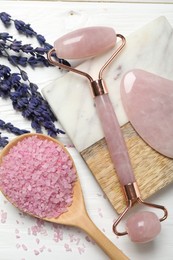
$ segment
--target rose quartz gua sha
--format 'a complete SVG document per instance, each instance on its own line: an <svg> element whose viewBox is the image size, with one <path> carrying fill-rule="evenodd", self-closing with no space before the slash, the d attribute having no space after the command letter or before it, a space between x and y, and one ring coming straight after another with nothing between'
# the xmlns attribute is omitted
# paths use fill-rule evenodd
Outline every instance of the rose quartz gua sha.
<svg viewBox="0 0 173 260"><path fill-rule="evenodd" d="M143 70L136 69L126 73L121 81L121 85L120 89L122 102L128 118L138 134L142 137L144 141L157 151L162 154L168 157L173 158L173 133L172 129L173 123L173 81L171 81L151 73L147 72Z"/></svg>
<svg viewBox="0 0 173 260"><path fill-rule="evenodd" d="M115 34L114 30L103 27L92 27L78 30L66 35L55 42L54 47L48 54L48 59L50 63L83 76L89 80L92 94L95 100L96 107L103 129L105 137L112 161L116 170L120 182L123 188L127 201L127 207L115 222L113 226L113 231L118 235L124 235L129 234L132 241L141 243L151 241L160 231L160 222L167 218L167 210L162 206L148 203L143 201L140 197L139 190L134 175L125 142L114 110L108 95L108 91L102 77L104 71L107 67L125 46L126 40L121 34ZM112 55L108 61L104 64L99 73L98 80L94 80L90 75L86 73L59 63L52 58L52 54L56 53L57 56L66 52L65 56L59 56L59 58L78 58L89 57L94 55L96 56L106 50L115 45L115 41L113 45L113 38L116 42L117 37L121 39L122 43ZM137 202L153 207L158 208L164 211L164 216L159 219L153 212L140 212L129 218L126 225L126 232L117 232L117 226L129 209ZM67 47L67 43L71 43L71 47ZM103 41L106 37L109 41ZM59 48L61 49L59 53Z"/></svg>

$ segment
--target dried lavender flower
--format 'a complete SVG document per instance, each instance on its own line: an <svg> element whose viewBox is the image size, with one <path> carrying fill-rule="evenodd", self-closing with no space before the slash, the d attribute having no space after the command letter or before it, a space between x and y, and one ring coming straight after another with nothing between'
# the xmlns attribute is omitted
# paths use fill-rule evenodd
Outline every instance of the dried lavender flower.
<svg viewBox="0 0 173 260"><path fill-rule="evenodd" d="M8 122L9 123L6 123L2 120L0 118L0 129L4 130L8 130L7 131L15 134L16 135L23 135L21 134L29 133L29 131L27 130L23 130L22 128L22 130L16 127L12 124Z"/></svg>
<svg viewBox="0 0 173 260"><path fill-rule="evenodd" d="M2 32L4 33L0 33L0 40L6 41L6 40L14 38L8 34L10 33Z"/></svg>
<svg viewBox="0 0 173 260"><path fill-rule="evenodd" d="M5 12L1 12L0 14L0 18L2 22L3 22L5 26L9 26L11 23L11 16Z"/></svg>
<svg viewBox="0 0 173 260"><path fill-rule="evenodd" d="M36 34L38 35L36 36L38 41L39 42L41 46L45 44L46 42L46 41L45 37L40 34Z"/></svg>
<svg viewBox="0 0 173 260"><path fill-rule="evenodd" d="M26 23L20 20L12 19L10 15L4 12L1 12L0 14L0 18L2 22L6 25L11 25L12 21L13 22L16 29L21 33L27 36L34 37L38 40L39 44L44 47L44 53L46 53L51 49L54 47L51 44L47 43L45 38L43 35L39 34L31 28L30 24L26 24ZM63 59L58 59L60 58L56 57L60 63L62 63L68 66L70 66L70 63L67 61ZM23 52L27 52L32 53L32 50L31 50L28 45L26 49L24 47L22 50ZM38 53L37 48L33 50L33 53L41 54L42 53ZM44 65L48 66L48 62L44 62ZM51 66L50 63L49 66Z"/></svg>
<svg viewBox="0 0 173 260"><path fill-rule="evenodd" d="M13 41L12 42L9 46L10 49L16 52L19 52L21 50L22 46L22 42L20 41L15 40Z"/></svg>
<svg viewBox="0 0 173 260"><path fill-rule="evenodd" d="M26 81L28 80L28 76L26 72L24 70L20 70L20 74L23 80Z"/></svg>
<svg viewBox="0 0 173 260"><path fill-rule="evenodd" d="M30 133L29 132L28 130L20 129L16 127L12 124L8 122L9 123L6 123L2 120L0 118L0 129L5 130L8 132L12 133L16 135L21 135L26 133ZM0 147L5 147L6 145L7 143L8 145L8 137L2 137L0 132Z"/></svg>
<svg viewBox="0 0 173 260"><path fill-rule="evenodd" d="M27 58L27 57L18 56L14 55L11 55L9 59L8 57L9 62L13 65L15 65L12 63L16 62L14 63L17 64L23 67L25 67L29 61Z"/></svg>
<svg viewBox="0 0 173 260"><path fill-rule="evenodd" d="M40 45L42 45L46 44L46 42L45 37L40 34L38 34L32 29L30 24L26 24L26 23L20 20L14 19L12 19L10 15L5 12L1 12L0 14L0 18L2 22L6 25L11 25L12 21L13 22L16 29L21 33L27 36L33 37L34 35L38 41ZM52 47L52 46L48 44L47 47L50 46L51 49Z"/></svg>
<svg viewBox="0 0 173 260"><path fill-rule="evenodd" d="M2 137L1 135L1 131L0 133L0 147L5 147L8 143L8 137Z"/></svg>
<svg viewBox="0 0 173 260"><path fill-rule="evenodd" d="M30 24L26 24L26 23L20 20L13 20L14 22L14 24L17 30L22 33L26 35L27 36L32 36L36 34L36 32L31 28Z"/></svg>
<svg viewBox="0 0 173 260"><path fill-rule="evenodd" d="M23 42L14 40L15 41L10 41L10 42L9 46L6 42L0 42L0 56L6 57L11 64L13 65L17 64L21 66L25 66L28 64L33 68L35 68L37 66L44 66L49 67L47 66L52 66L43 55L46 54L45 48L37 47L35 49L29 44L22 45L22 43ZM19 55L13 55L8 53L7 49L9 49L15 52L19 53ZM20 55L24 53L29 54L31 54L31 57L27 57L22 55Z"/></svg>
<svg viewBox="0 0 173 260"><path fill-rule="evenodd" d="M54 123L56 119L49 106L47 102L38 91L38 86L35 84L30 82L29 78L26 72L20 68L28 65L29 64L33 69L37 66L51 66L44 55L50 50L53 46L46 42L45 37L39 34L32 29L30 24L26 24L25 22L16 19L12 19L10 15L4 12L0 12L0 19L6 28L7 27L13 24L19 33L21 33L28 37L35 37L41 46L33 48L31 44L23 44L22 41L13 38L9 33L5 32L0 33L0 56L4 57L14 66L19 70L19 73L12 73L10 67L0 64L0 97L5 98L10 98L14 109L21 112L22 116L27 119L31 121L31 125L36 131L36 132L42 133L42 128L46 129L48 134L54 137L60 133L64 133L64 131L56 128ZM21 130L15 127L10 123L6 123L2 120L0 120L0 128L7 131L17 135L22 134L29 131L25 130ZM0 136L0 142L1 146L5 146L8 142L8 138ZM71 66L66 60L60 59L56 57L59 62Z"/></svg>

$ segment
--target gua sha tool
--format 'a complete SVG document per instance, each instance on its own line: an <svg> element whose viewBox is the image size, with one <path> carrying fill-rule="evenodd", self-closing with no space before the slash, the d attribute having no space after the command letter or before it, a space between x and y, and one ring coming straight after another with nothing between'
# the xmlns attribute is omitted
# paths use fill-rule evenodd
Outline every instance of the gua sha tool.
<svg viewBox="0 0 173 260"><path fill-rule="evenodd" d="M120 90L122 102L128 118L131 123L137 132L143 139L147 143L154 149L160 153L170 158L173 158L173 133L172 129L173 123L173 81L164 78L151 73L147 72L143 70L136 69L130 71L125 74L121 82Z"/></svg>
<svg viewBox="0 0 173 260"><path fill-rule="evenodd" d="M104 251L110 259L124 260L128 259L102 232L98 229L89 217L86 210L79 180L77 175L75 166L73 161L67 150L63 146L63 145L53 138L40 134L25 134L15 139L3 149L0 155L0 166L1 170L0 174L2 179L0 180L2 192L13 205L28 214L50 222L55 223L79 227L91 236ZM73 170L76 174L76 179L74 182L72 200L70 200L70 204L64 213L58 214L58 207L54 207L57 212L48 212L45 215L46 203L43 208L41 207L42 203L37 203L39 208L38 214L35 210L36 206L33 207L37 201L41 201L35 193L35 190L38 190L38 182L40 185L40 180L44 180L40 189L39 195L45 200L48 193L48 187L50 186L50 182L56 182L54 175L51 180L40 175L38 179L38 165L36 165L37 161L35 161L33 157L32 168L35 164L35 169L31 175L35 182L33 185L28 186L28 177L26 173L27 171L28 162L22 164L24 177L20 180L26 188L20 189L20 195L17 193L18 200L12 192L16 193L16 189L13 189L14 185L14 178L18 179L20 176L15 176L9 172L7 177L3 175L4 171L3 168L6 167L9 169L8 165L5 166L3 162L8 155L8 160L13 159L12 154L14 155L16 147L21 145L26 149L23 149L23 154L27 155L31 152L36 152L29 146L24 146L23 141L29 138L37 137L40 141L39 143L46 142L47 151L41 151L48 154L52 160L58 161L57 154L55 157L55 153L51 154L50 146L52 146L52 143L56 145L61 155L62 167L66 172L65 174L66 178L69 178L67 169ZM52 204L56 203L57 197L57 187L53 186L51 192L54 196L47 202L47 207L51 207ZM42 156L41 158L42 162L40 167L45 167L45 172L41 173L44 175L51 171L52 167L47 167L44 163ZM5 190L8 181L8 186L11 185L11 190ZM13 162L13 166L15 164L20 165L20 160ZM31 195L26 194L26 189L30 189ZM43 149L41 144L36 150L39 154L39 149ZM59 165L60 162L56 162L54 166ZM21 204L22 200L26 204L24 205ZM63 196L68 198L68 194ZM20 199L20 207L18 203ZM58 177L58 171L56 172ZM16 175L19 175L16 171ZM64 185L67 185L65 181Z"/></svg>
<svg viewBox="0 0 173 260"><path fill-rule="evenodd" d="M97 46L97 42L102 41L102 37L108 37L104 33L104 28L98 27L100 33L94 41L94 48L92 40L90 45L92 31L94 33L97 28L86 28L70 33L56 41L53 49L48 52L48 61L52 64L81 75L85 77L89 80L92 94L95 100L96 109L98 113L103 129L105 137L112 161L116 170L120 182L123 188L127 201L127 207L115 222L113 228L114 233L121 236L128 234L132 241L141 243L153 240L160 231L160 222L167 218L167 210L162 206L144 202L141 198L131 165L126 145L115 113L114 112L111 102L109 98L108 91L102 77L103 73L107 67L125 46L126 41L123 35L117 34L115 38L121 38L121 44L112 55L108 61L104 64L99 73L98 80L94 80L90 75L84 72L59 63L52 58L52 54L56 53L58 56L58 47L63 45L64 49L62 53L66 52L64 40L73 43L74 41L73 37L81 39L81 31L85 32L85 50L89 50L87 56L93 55L92 47L95 51L95 56L103 50ZM137 203L142 203L148 206L161 209L164 213L163 217L159 219L153 212L139 212L134 216L129 218L126 225L126 232L121 232L117 231L117 226L121 220L131 207ZM72 53L68 53L69 57L75 57L79 58L77 54L79 49L83 47L83 42L81 47L80 45L81 41L79 40L75 47L70 49ZM113 32L110 33L107 29L108 34L112 34ZM96 34L93 34L94 39ZM66 54L66 59L69 59ZM111 42L107 45L110 46ZM63 56L59 58L64 58ZM103 32L101 33L102 28Z"/></svg>

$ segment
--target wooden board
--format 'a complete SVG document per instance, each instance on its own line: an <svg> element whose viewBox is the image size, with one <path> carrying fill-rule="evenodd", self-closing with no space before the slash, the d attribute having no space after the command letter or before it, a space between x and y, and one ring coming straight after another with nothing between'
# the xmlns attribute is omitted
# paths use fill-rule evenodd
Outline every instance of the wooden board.
<svg viewBox="0 0 173 260"><path fill-rule="evenodd" d="M173 178L173 160L164 156L160 154L154 150L144 142L134 130L130 123L128 123L121 128L128 148L129 154L134 171L136 179L140 189L142 198L145 199L149 197L171 182ZM121 213L124 209L126 205L126 202L114 168L108 151L106 143L104 138L90 147L80 153L98 182L107 196L111 203L118 213Z"/></svg>

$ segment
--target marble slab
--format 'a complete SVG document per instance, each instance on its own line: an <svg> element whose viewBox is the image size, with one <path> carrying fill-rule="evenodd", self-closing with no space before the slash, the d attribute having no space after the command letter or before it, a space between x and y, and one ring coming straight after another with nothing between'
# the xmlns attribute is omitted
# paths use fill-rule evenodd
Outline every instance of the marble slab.
<svg viewBox="0 0 173 260"><path fill-rule="evenodd" d="M127 41L126 47L106 71L104 78L106 82L114 108L121 126L128 122L128 119L121 104L119 88L121 79L125 72L131 69L138 68L143 69L169 79L173 80L172 66L173 64L173 54L172 50L173 42L173 37L172 28L165 17L159 17L142 28L128 36L124 35ZM63 127L77 149L80 152L94 144L99 140L103 138L103 132L95 109L94 102L91 96L88 80L83 77L70 72L64 76L54 81L50 82L42 90L44 95L56 116L60 121ZM113 51L112 50L102 56L98 57L86 61L77 67L80 70L82 70L90 74L93 78L97 79L98 72Z"/></svg>

